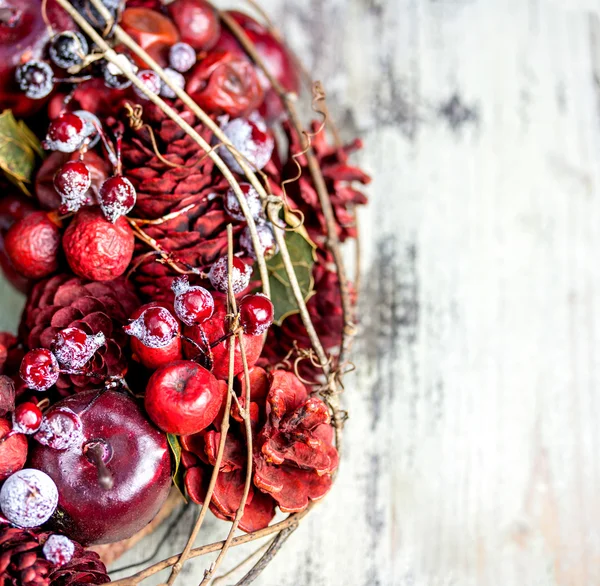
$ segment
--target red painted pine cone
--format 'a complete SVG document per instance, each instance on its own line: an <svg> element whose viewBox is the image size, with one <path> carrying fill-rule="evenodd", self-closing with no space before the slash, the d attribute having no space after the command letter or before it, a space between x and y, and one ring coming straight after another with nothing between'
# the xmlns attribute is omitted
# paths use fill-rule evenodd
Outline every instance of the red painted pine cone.
<svg viewBox="0 0 600 586"><path fill-rule="evenodd" d="M95 377L76 374L61 374L56 386L62 394L68 394L102 386L105 377L123 375L127 372L129 350L125 351L129 343L129 337L122 331L122 327L140 303L132 287L127 281L120 279L107 283L85 281L70 274L61 274L40 282L34 286L27 300L20 327L20 337L29 349L43 347L49 349L57 331L69 327L78 327L90 334L95 334L101 331L106 336L106 344L98 350L86 367Z"/></svg>
<svg viewBox="0 0 600 586"><path fill-rule="evenodd" d="M42 550L43 544L51 534L13 527L0 517L0 583L4 586L78 586L86 584L93 584L98 585L111 582L104 565L96 553L82 548L79 544L74 542L75 548L73 556L69 562L59 567L46 559Z"/></svg>

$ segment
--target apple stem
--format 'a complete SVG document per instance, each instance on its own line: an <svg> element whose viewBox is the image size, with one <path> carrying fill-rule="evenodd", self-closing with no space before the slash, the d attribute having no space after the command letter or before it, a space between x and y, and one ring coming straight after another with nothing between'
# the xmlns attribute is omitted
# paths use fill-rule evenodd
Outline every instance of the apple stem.
<svg viewBox="0 0 600 586"><path fill-rule="evenodd" d="M104 445L98 441L93 441L86 444L84 448L84 453L90 462L97 467L99 485L105 490L109 490L113 488L114 484L114 480L104 461L105 449Z"/></svg>

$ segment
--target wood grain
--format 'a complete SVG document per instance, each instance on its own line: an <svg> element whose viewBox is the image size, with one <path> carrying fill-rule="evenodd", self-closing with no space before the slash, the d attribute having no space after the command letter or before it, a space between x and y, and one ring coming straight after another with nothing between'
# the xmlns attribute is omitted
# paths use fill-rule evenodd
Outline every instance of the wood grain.
<svg viewBox="0 0 600 586"><path fill-rule="evenodd" d="M346 403L351 415L346 428L346 455L335 489L289 540L257 583L263 586L585 586L600 584L599 414L600 352L600 266L597 259L600 241L600 4L595 0L267 0L264 4L329 91L331 106L346 136L363 135L367 147L357 158L374 176L371 207L362 213L364 262L361 342L356 346L357 375L348 377ZM195 513L190 509L182 522L183 529L164 541L164 529L146 540L117 565L143 559L162 543L159 558L181 549ZM196 560L183 570L181 586L198 585L206 560ZM226 525L211 518L201 540L224 538ZM229 568L242 560L251 550L232 550ZM14 311L2 316L3 325L14 325Z"/></svg>

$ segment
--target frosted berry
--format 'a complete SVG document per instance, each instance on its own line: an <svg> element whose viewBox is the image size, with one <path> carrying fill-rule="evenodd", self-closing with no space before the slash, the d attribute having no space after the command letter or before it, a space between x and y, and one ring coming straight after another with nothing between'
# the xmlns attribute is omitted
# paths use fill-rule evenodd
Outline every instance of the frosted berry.
<svg viewBox="0 0 600 586"><path fill-rule="evenodd" d="M168 346L174 338L178 336L180 329L178 322L168 309L160 306L155 306L147 309L136 319L122 329L128 334L134 336L149 348L160 348Z"/></svg>
<svg viewBox="0 0 600 586"><path fill-rule="evenodd" d="M104 335L101 331L94 335L89 335L81 329L76 327L71 327L62 330L57 334L52 344L52 350L59 363L70 370L77 370L83 368L89 361L98 349L105 344L106 340Z"/></svg>
<svg viewBox="0 0 600 586"><path fill-rule="evenodd" d="M13 425L13 432L28 435L36 433L41 425L43 416L41 411L36 404L29 402L25 402L16 407L12 417Z"/></svg>
<svg viewBox="0 0 600 586"><path fill-rule="evenodd" d="M86 164L78 160L66 162L57 172L54 177L54 186L61 199L61 213L76 212L87 202L87 193L91 186L92 179L90 171Z"/></svg>
<svg viewBox="0 0 600 586"><path fill-rule="evenodd" d="M132 229L124 218L120 218L113 224L107 221L99 210L95 208L84 208L77 213L66 230L63 237L63 247L67 261L74 273L83 278L99 281L105 281L112 280L120 276L127 270L134 251L134 237Z"/></svg>
<svg viewBox="0 0 600 586"><path fill-rule="evenodd" d="M44 348L30 350L23 358L20 367L20 375L28 388L38 391L45 391L55 384L59 376L59 365L55 356L48 350Z"/></svg>
<svg viewBox="0 0 600 586"><path fill-rule="evenodd" d="M137 73L137 77L143 84L148 91L154 94L159 94L161 89L161 80L157 73L152 70L143 70ZM138 88L139 87L134 86L134 91L140 98L144 99L148 99L145 93Z"/></svg>
<svg viewBox="0 0 600 586"><path fill-rule="evenodd" d="M4 248L14 267L23 275L32 279L38 279L48 276L57 270L61 235L59 228L49 217L46 212L33 212L13 224L6 234L4 242Z"/></svg>
<svg viewBox="0 0 600 586"><path fill-rule="evenodd" d="M52 69L48 63L36 60L30 60L16 69L16 80L21 90L25 92L25 96L31 99L41 99L49 95L52 91L54 86L53 73Z"/></svg>
<svg viewBox="0 0 600 586"><path fill-rule="evenodd" d="M261 335L266 332L273 322L274 310L273 304L267 296L263 294L258 293L245 296L240 302L239 308L240 320L244 333L252 336Z"/></svg>
<svg viewBox="0 0 600 586"><path fill-rule="evenodd" d="M211 317L214 311L214 299L208 290L200 286L190 286L187 276L181 276L173 280L172 289L175 294L174 309L177 316L186 326L200 325Z"/></svg>
<svg viewBox="0 0 600 586"><path fill-rule="evenodd" d="M136 201L136 191L132 183L125 177L118 175L106 179L99 190L98 197L98 202L105 218L112 223L115 223L119 218L128 214L134 208Z"/></svg>
<svg viewBox="0 0 600 586"><path fill-rule="evenodd" d="M278 249L272 226L268 223L256 225L256 228L260 245L260 253L267 259L271 258L277 253ZM257 255L254 249L249 227L246 225L240 236L240 246L246 251L248 255L254 259L256 259Z"/></svg>
<svg viewBox="0 0 600 586"><path fill-rule="evenodd" d="M53 534L45 542L42 549L44 555L47 560L59 567L69 563L73 556L75 551L75 545L70 539L63 535Z"/></svg>
<svg viewBox="0 0 600 586"><path fill-rule="evenodd" d="M108 87L121 90L130 86L132 82L124 75L124 72L136 74L138 68L128 56L124 54L119 54L117 57L118 65L108 61L104 67L103 74L105 83Z"/></svg>
<svg viewBox="0 0 600 586"><path fill-rule="evenodd" d="M10 476L5 482L0 490L0 507L7 520L14 525L23 528L31 528L40 526L52 516L58 504L58 490L53 480L45 473L36 469L23 469Z"/></svg>
<svg viewBox="0 0 600 586"><path fill-rule="evenodd" d="M65 31L54 36L49 48L49 56L53 63L60 68L65 69L81 64L89 51L89 47L86 39L81 33L74 31Z"/></svg>
<svg viewBox="0 0 600 586"><path fill-rule="evenodd" d="M240 187L243 193L252 216L255 222L259 222L264 221L264 216L260 197L257 191L249 183L240 183ZM224 206L229 215L234 219L240 221L245 221L246 219L241 208L237 195L233 189L229 188L224 198Z"/></svg>
<svg viewBox="0 0 600 586"><path fill-rule="evenodd" d="M227 256L223 256L216 261L212 266L209 272L209 279L213 287L218 291L225 293L228 291L228 260ZM243 262L240 258L234 257L233 260L232 286L234 294L238 294L248 287L252 272L252 267Z"/></svg>
<svg viewBox="0 0 600 586"><path fill-rule="evenodd" d="M41 425L38 431L34 436L35 440L44 445L57 450L63 450L80 447L84 441L83 428L81 418L73 411L69 407L55 406L49 410L43 418Z"/></svg>
<svg viewBox="0 0 600 586"><path fill-rule="evenodd" d="M165 68L164 72L175 86L183 90L185 86L185 79L183 75L173 69L169 68ZM172 99L176 99L176 94L174 90L161 80L161 84L160 95L167 98Z"/></svg>
<svg viewBox="0 0 600 586"><path fill-rule="evenodd" d="M263 120L256 116L252 119L238 118L230 121L223 126L222 130L240 155L253 170L260 170L264 168L271 158L274 148L274 138L269 132ZM228 149L224 148L220 152L223 159L233 171L239 174L243 173L242 168Z"/></svg>
<svg viewBox="0 0 600 586"><path fill-rule="evenodd" d="M18 470L22 469L26 462L28 453L28 442L26 436L22 434L13 432L11 422L5 418L0 418L0 483Z"/></svg>
<svg viewBox="0 0 600 586"><path fill-rule="evenodd" d="M87 145L89 149L93 148L100 140L100 134L98 130L102 128L102 124L97 116L90 112L83 110L78 110L73 112L80 117L84 122L85 126L84 129L84 133L88 141Z"/></svg>
<svg viewBox="0 0 600 586"><path fill-rule="evenodd" d="M69 153L74 152L80 148L86 138L86 126L84 120L77 115L71 112L65 112L50 122L44 145L45 149Z"/></svg>
<svg viewBox="0 0 600 586"><path fill-rule="evenodd" d="M190 70L197 61L196 52L192 46L183 42L179 42L170 47L169 58L169 64L172 69L178 72L184 73Z"/></svg>

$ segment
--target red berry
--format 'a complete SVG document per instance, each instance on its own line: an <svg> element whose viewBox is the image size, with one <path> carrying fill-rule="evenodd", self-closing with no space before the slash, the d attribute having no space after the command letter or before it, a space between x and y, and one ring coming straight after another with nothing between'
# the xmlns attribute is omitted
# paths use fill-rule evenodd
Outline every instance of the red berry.
<svg viewBox="0 0 600 586"><path fill-rule="evenodd" d="M25 402L17 406L13 414L13 431L21 434L30 435L37 432L41 424L43 416L41 411L36 404L29 402Z"/></svg>
<svg viewBox="0 0 600 586"><path fill-rule="evenodd" d="M197 61L196 52L192 46L183 42L178 42L171 47L169 53L169 64L172 69L180 73L184 73L190 70Z"/></svg>
<svg viewBox="0 0 600 586"><path fill-rule="evenodd" d="M82 205L86 203L87 197L87 193L91 186L92 180L91 172L86 164L79 160L73 160L65 163L56 173L53 180L54 186L57 192L61 197L61 213L74 212L78 211Z"/></svg>
<svg viewBox="0 0 600 586"><path fill-rule="evenodd" d="M259 170L263 169L271 158L274 148L274 138L267 129L266 125L260 117L256 116L252 119L236 118L223 125L222 130L235 148L251 168ZM224 147L220 152L223 159L234 172L242 174L243 170L230 151Z"/></svg>
<svg viewBox="0 0 600 586"><path fill-rule="evenodd" d="M249 183L240 183L240 187L243 193L249 208L251 214L255 222L264 221L264 216L259 194ZM246 221L237 196L233 189L229 188L224 198L224 206L229 215L233 218L239 221Z"/></svg>
<svg viewBox="0 0 600 586"><path fill-rule="evenodd" d="M45 391L55 384L59 376L59 365L54 355L48 350L44 348L40 348L29 351L23 358L20 368L20 375L28 388L38 391Z"/></svg>
<svg viewBox="0 0 600 586"><path fill-rule="evenodd" d="M264 223L256 226L260 248L260 252L265 258L270 259L277 253L278 249L274 234L273 229L270 223ZM254 259L258 258L257 257L252 240L250 230L248 226L246 226L240 236L240 246L246 251L248 255Z"/></svg>
<svg viewBox="0 0 600 586"><path fill-rule="evenodd" d="M86 127L84 120L76 114L69 112L64 112L55 119L51 121L49 127L44 145L46 149L70 153L79 149L87 136Z"/></svg>
<svg viewBox="0 0 600 586"><path fill-rule="evenodd" d="M44 415L40 428L33 438L41 444L57 450L63 450L80 447L84 440L83 429L83 425L80 416L68 407L62 406L54 406Z"/></svg>
<svg viewBox="0 0 600 586"><path fill-rule="evenodd" d="M6 252L14 267L23 275L29 278L38 279L48 276L58 269L58 253L60 246L60 231L58 227L48 216L46 212L34 212L13 224L5 236L5 246Z"/></svg>
<svg viewBox="0 0 600 586"><path fill-rule="evenodd" d="M68 563L72 558L75 551L75 544L64 535L52 534L45 542L42 549L44 555L47 560L59 567Z"/></svg>
<svg viewBox="0 0 600 586"><path fill-rule="evenodd" d="M124 177L119 175L108 178L101 186L98 196L98 201L101 209L107 220L114 223L122 216L126 215L134 208L136 201L136 190L130 181Z"/></svg>
<svg viewBox="0 0 600 586"><path fill-rule="evenodd" d="M223 256L216 261L212 266L209 272L209 279L213 287L218 291L226 294L228 290L228 256ZM252 273L252 268L237 257L233 257L233 265L232 286L234 294L238 294L248 287Z"/></svg>
<svg viewBox="0 0 600 586"><path fill-rule="evenodd" d="M215 10L209 3L204 0L176 0L167 6L167 10L177 26L180 32L182 41L189 44L195 49L199 51L205 51L209 50L214 46L218 39L220 34L220 23L219 18Z"/></svg>
<svg viewBox="0 0 600 586"><path fill-rule="evenodd" d="M217 52L210 55L199 63L193 71L186 87L187 91L191 96L201 107L214 114L227 114L232 117L236 117L248 114L259 107L263 100L263 91L255 67L246 60L229 53L223 53Z"/></svg>
<svg viewBox="0 0 600 586"><path fill-rule="evenodd" d="M76 370L80 369L86 365L98 349L105 344L106 340L104 335L101 331L94 335L89 335L81 329L76 327L69 327L58 332L52 344L52 350L59 363L65 367L72 370Z"/></svg>
<svg viewBox="0 0 600 586"><path fill-rule="evenodd" d="M8 419L0 418L0 482L1 482L17 471L23 468L27 459L28 445L27 438L23 435L19 433L12 433L12 428ZM8 438L6 436L10 434Z"/></svg>
<svg viewBox="0 0 600 586"><path fill-rule="evenodd" d="M190 286L187 276L182 276L173 280L172 289L175 294L174 310L177 316L184 324L189 326L202 324L213 315L214 307L214 300L209 291L200 286Z"/></svg>
<svg viewBox="0 0 600 586"><path fill-rule="evenodd" d="M180 330L178 322L168 309L157 304L143 310L143 311L134 321L123 327L124 331L128 334L134 336L141 341L143 345L153 349L159 349L168 346L178 335Z"/></svg>
<svg viewBox="0 0 600 586"><path fill-rule="evenodd" d="M274 309L272 302L266 295L258 293L259 294L247 295L241 300L239 306L240 322L245 333L251 336L263 335L273 323Z"/></svg>
<svg viewBox="0 0 600 586"><path fill-rule="evenodd" d="M81 209L72 220L63 237L63 247L67 261L74 273L83 278L99 281L105 281L112 280L122 275L129 265L134 251L134 233L124 218L120 218L113 224L107 221L98 209Z"/></svg>
<svg viewBox="0 0 600 586"><path fill-rule="evenodd" d="M215 377L207 370L201 366L191 361L178 361L156 371L149 380L146 390L145 401L145 406L149 416L156 425L165 432L181 435L196 433L208 427L219 413L223 399L221 389Z"/></svg>
<svg viewBox="0 0 600 586"><path fill-rule="evenodd" d="M137 73L138 79L142 82L146 89L152 93L158 95L161 89L161 80L157 73L152 70L143 70ZM143 99L148 99L145 93L135 86L134 88L136 95Z"/></svg>

